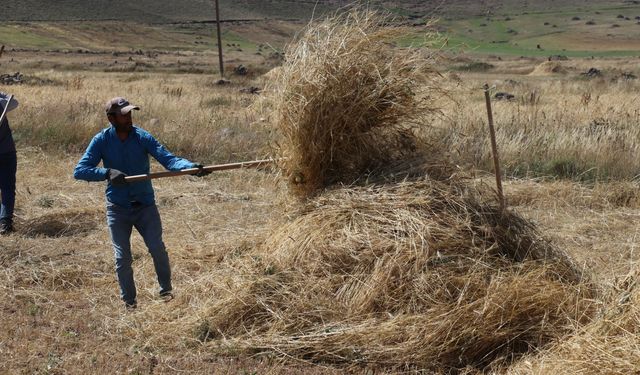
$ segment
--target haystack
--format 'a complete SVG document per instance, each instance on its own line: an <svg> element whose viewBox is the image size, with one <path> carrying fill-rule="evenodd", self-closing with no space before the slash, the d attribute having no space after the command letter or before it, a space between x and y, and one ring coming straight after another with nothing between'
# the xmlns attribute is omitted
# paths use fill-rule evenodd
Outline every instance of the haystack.
<svg viewBox="0 0 640 375"><path fill-rule="evenodd" d="M225 344L240 350L277 353L309 360L343 364L371 364L391 368L414 368L443 371L470 366L480 369L504 364L533 349L541 347L571 330L576 321L586 321L591 314L591 289L585 285L582 274L565 255L539 236L532 224L513 213L502 214L492 200L484 201L465 186L455 186L426 179L398 184L331 190L307 202L293 218L273 233L261 246L229 266L237 269L231 288L223 292L209 314L207 338L225 338Z"/></svg>
<svg viewBox="0 0 640 375"><path fill-rule="evenodd" d="M381 18L372 12L351 12L310 27L302 34L299 40L286 51L286 62L276 73L275 84L266 89L272 93L273 113L272 118L280 137L277 153L283 158L281 167L292 183L292 192L302 197L311 195L318 190L334 184L350 184L370 171L380 168L393 160L402 160L415 151L416 141L411 129L424 122L424 117L437 111L433 98L441 94L433 80L439 76L432 67L435 58L413 49L390 48L392 43L407 31L399 28L381 27Z"/></svg>
<svg viewBox="0 0 640 375"><path fill-rule="evenodd" d="M201 340L213 340L211 345L254 353L263 352L313 361L351 366L365 364L394 369L420 369L443 373L469 367L482 370L507 364L521 355L551 342L592 316L592 290L570 258L539 235L533 224L512 212L500 210L492 190L454 176L441 157L441 140L421 140L411 131L417 122L436 110L429 99L440 92L433 80L432 60L390 46L398 31L381 27L382 20L370 13L352 12L309 28L289 50L274 97L284 175L289 178L291 191L300 199L262 244L226 262L224 286L213 291L215 299L196 331Z"/></svg>
<svg viewBox="0 0 640 375"><path fill-rule="evenodd" d="M567 72L566 68L560 63L555 61L545 61L534 68L530 75L537 76L542 76L562 74L566 74Z"/></svg>

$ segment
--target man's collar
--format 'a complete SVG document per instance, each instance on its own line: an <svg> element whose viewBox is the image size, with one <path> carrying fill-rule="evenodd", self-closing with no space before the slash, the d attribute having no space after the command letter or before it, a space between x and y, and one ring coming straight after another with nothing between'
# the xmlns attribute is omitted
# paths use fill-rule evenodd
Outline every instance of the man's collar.
<svg viewBox="0 0 640 375"><path fill-rule="evenodd" d="M110 128L114 130L114 131L116 130L116 126L113 124L109 122L109 124ZM132 125L131 130L133 133L137 128L136 124Z"/></svg>
<svg viewBox="0 0 640 375"><path fill-rule="evenodd" d="M112 136L117 137L117 131L115 125L109 123L110 127L108 129ZM137 134L137 130L138 128L134 125L133 124L129 133L129 137L130 136L134 134Z"/></svg>

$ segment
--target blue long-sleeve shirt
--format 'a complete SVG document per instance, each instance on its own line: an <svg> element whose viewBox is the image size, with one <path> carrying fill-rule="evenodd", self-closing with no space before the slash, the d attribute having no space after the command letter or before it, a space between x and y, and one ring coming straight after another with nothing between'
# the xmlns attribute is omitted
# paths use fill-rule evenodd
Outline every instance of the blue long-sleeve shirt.
<svg viewBox="0 0 640 375"><path fill-rule="evenodd" d="M149 133L141 128L134 126L125 141L121 141L118 137L114 126L110 126L97 134L91 141L83 156L75 167L74 178L89 181L102 181L107 179L108 169L116 169L128 175L148 174L150 169L149 155L153 156L156 160L168 170L175 171L195 167L196 164L188 160L174 156ZM151 180L132 183L121 186L112 186L109 182L105 192L107 201L123 207L131 207L131 202L138 202L144 205L152 205L155 201ZM101 160L104 167L97 167Z"/></svg>

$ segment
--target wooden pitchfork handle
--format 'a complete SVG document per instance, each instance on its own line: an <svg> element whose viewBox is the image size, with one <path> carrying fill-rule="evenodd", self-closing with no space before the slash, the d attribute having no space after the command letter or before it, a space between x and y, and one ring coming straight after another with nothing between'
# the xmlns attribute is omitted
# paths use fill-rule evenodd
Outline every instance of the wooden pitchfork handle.
<svg viewBox="0 0 640 375"><path fill-rule="evenodd" d="M203 171L210 172L246 168L255 168L275 163L278 160L272 159L267 159L263 160L260 160L244 162L225 164L207 166L200 168L191 168L178 171L169 171L152 173L140 175L129 176L125 177L125 182L130 183L154 179L177 176L188 175L193 175Z"/></svg>
<svg viewBox="0 0 640 375"><path fill-rule="evenodd" d="M12 99L13 99L13 95L9 95L8 99L4 107L1 115L0 116L0 127L4 121L5 117Z"/></svg>

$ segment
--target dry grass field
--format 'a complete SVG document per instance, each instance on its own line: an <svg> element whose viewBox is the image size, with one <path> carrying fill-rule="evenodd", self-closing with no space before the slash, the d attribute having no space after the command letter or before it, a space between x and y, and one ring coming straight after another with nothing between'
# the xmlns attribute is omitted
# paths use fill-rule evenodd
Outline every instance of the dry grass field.
<svg viewBox="0 0 640 375"><path fill-rule="evenodd" d="M89 140L105 123L101 103L118 94L143 107L133 121L152 133L178 155L209 164L255 159L272 155L280 139L272 124L276 114L255 95L239 92L247 86L267 87L269 78L259 76L233 79L232 85L217 86L213 75L162 71L102 71L77 69L77 61L59 56L57 68L38 66L38 56L23 55L14 66L31 79L22 85L0 87L20 98L21 107L9 115L19 148L16 234L0 238L0 359L0 373L242 374L433 373L433 368L419 367L420 348L401 353L415 360L404 367L388 362L334 360L351 356L342 352L302 353L292 349L304 340L327 339L322 334L296 337L286 348L248 335L260 330L260 321L225 330L220 320L236 321L255 309L270 309L269 291L251 295L243 286L280 289L293 274L284 272L276 285L268 282L279 269L263 268L259 283L246 283L263 261L258 252L297 216L290 189L278 169L220 172L201 179L183 176L154 182L174 275L175 299L166 303L158 298L153 266L139 235L133 235L134 269L139 293L138 310L127 312L119 299L104 209L103 184L73 181L72 170ZM492 92L509 92L514 99L493 101L498 143L505 176L505 196L510 209L534 224L541 235L586 269L596 292L587 301L596 312L585 323L583 305L558 299L558 303L576 309L562 324L565 333L514 358L497 358L496 366L441 367L440 373L587 374L629 374L640 370L640 303L638 291L640 195L638 188L640 136L639 82L622 73L640 74L634 58L573 59L559 62L561 69L550 69L544 59L485 59L495 67L483 73L458 69L469 60L443 57L437 61L440 73L429 86L416 87L414 91L430 93L436 110L415 124L415 132L425 141L423 152L445 153L460 173L477 185L494 183L482 84L495 86ZM349 209L374 216L380 212L364 210L369 190L361 201L344 199ZM285 307L256 316L285 317L292 313ZM579 74L593 67L602 70L603 76L587 77ZM314 318L324 304L303 306ZM220 301L231 301L243 307L221 306ZM396 331L402 324L391 322L387 330ZM314 203L338 198L329 194ZM301 314L299 326L311 323ZM175 56L159 56L169 64ZM301 241L300 249L314 241ZM325 329L325 322L311 322ZM389 290L386 299L397 297ZM384 354L384 347L371 350ZM431 93L433 85L443 90ZM559 293L549 286L548 294Z"/></svg>

